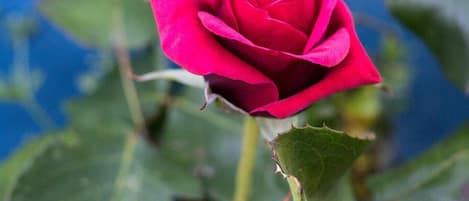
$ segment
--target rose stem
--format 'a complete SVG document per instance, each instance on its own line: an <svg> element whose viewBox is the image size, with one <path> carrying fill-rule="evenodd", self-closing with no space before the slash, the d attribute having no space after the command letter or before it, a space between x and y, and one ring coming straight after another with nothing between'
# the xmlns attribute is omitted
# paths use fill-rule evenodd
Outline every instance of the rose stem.
<svg viewBox="0 0 469 201"><path fill-rule="evenodd" d="M293 199L293 201L301 201L302 199L302 195L301 188L299 184L298 180L297 180L293 177L288 177L287 180L290 188L290 192Z"/></svg>
<svg viewBox="0 0 469 201"><path fill-rule="evenodd" d="M235 192L233 201L248 201L250 191L251 187L251 178L255 161L256 150L259 137L259 130L255 119L251 117L247 117L244 123L242 149L240 159L238 166L236 178Z"/></svg>

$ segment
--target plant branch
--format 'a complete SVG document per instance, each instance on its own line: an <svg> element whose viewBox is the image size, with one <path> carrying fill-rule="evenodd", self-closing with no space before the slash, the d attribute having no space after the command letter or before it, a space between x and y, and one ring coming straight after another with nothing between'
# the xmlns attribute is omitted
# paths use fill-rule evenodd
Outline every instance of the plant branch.
<svg viewBox="0 0 469 201"><path fill-rule="evenodd" d="M131 167L136 144L137 144L139 131L143 132L143 135L147 133L143 114L138 96L137 90L133 81L129 75L132 75L132 64L126 44L126 37L123 28L123 6L121 0L115 0L113 8L113 22L114 34L113 42L117 59L123 91L128 104L130 115L136 131L128 134L125 142L125 146L122 155L119 172L116 179L113 193L110 199L112 201L121 199L121 195L126 183L126 177L128 176L128 172Z"/></svg>
<svg viewBox="0 0 469 201"><path fill-rule="evenodd" d="M122 84L124 92L129 108L131 115L132 120L137 129L142 130L142 132L146 133L144 122L145 122L142 110L141 111L140 103L135 85L130 75L133 75L132 70L132 66L131 61L128 50L126 47L126 38L125 33L123 29L123 19L122 6L120 1L116 1L114 10L113 14L114 24L114 44L115 52L118 62L119 70Z"/></svg>

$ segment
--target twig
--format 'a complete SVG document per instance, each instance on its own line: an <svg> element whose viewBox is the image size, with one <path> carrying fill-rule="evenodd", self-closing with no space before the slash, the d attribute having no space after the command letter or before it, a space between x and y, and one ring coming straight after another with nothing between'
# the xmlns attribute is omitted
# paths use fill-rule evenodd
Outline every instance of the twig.
<svg viewBox="0 0 469 201"><path fill-rule="evenodd" d="M145 135L147 132L144 123L145 122L142 110L141 109L137 91L134 83L132 79L129 75L133 75L131 62L128 50L126 47L126 37L123 29L122 28L122 15L121 8L115 8L114 15L114 32L115 34L114 43L119 69L122 85L129 108L131 115L132 120L137 129L141 130ZM117 5L114 6L117 7Z"/></svg>
<svg viewBox="0 0 469 201"><path fill-rule="evenodd" d="M126 177L128 176L128 172L132 163L135 147L138 141L138 135L140 130L145 135L147 134L144 117L140 105L137 90L131 77L127 76L133 74L131 60L126 45L126 37L123 28L123 6L121 0L117 0L114 2L113 11L114 43L115 53L117 58L121 81L124 93L128 104L130 115L136 131L128 134L125 142L125 146L122 155L119 173L116 179L113 193L110 199L112 201L119 200L122 195L122 192L125 187Z"/></svg>

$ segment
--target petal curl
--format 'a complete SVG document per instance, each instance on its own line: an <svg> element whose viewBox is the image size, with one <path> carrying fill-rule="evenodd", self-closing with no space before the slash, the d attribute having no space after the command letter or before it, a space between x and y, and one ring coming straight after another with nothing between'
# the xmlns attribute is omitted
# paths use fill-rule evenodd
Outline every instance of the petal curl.
<svg viewBox="0 0 469 201"><path fill-rule="evenodd" d="M316 47L306 53L301 55L282 51L278 51L259 46L254 43L226 24L218 18L206 12L202 11L198 13L202 23L208 30L217 35L226 39L233 40L258 50L259 51L247 50L242 51L249 55L255 55L255 58L249 60L257 60L256 67L261 68L262 71L268 73L282 71L286 64L294 61L294 58L303 60L326 67L333 67L340 63L348 54L350 46L350 37L348 31L344 28L339 29L328 38Z"/></svg>
<svg viewBox="0 0 469 201"><path fill-rule="evenodd" d="M315 0L311 1L297 0L274 0L267 4L262 5L262 8L266 10L271 17L285 22L293 26L306 34L310 34L317 16L317 12L319 11L319 1Z"/></svg>
<svg viewBox="0 0 469 201"><path fill-rule="evenodd" d="M333 12L336 7L338 1L343 1L341 0L315 0L321 2L319 13L311 33L305 46L303 53L305 53L312 49L320 40L324 38L323 37L330 23L331 17Z"/></svg>
<svg viewBox="0 0 469 201"><path fill-rule="evenodd" d="M325 77L319 82L306 89L301 92L290 97L261 107L254 110L250 111L250 115L267 115L279 118L285 118L295 114L303 110L316 101L337 92L350 89L364 85L380 83L381 81L381 76L367 54L358 37L355 30L352 16L349 10L343 0L339 0L337 6L334 10L331 23L332 23L337 27L344 27L349 31L351 39L351 45L349 53L342 63L336 67L331 69Z"/></svg>
<svg viewBox="0 0 469 201"><path fill-rule="evenodd" d="M317 46L311 50L302 55L288 54L293 57L305 60L322 66L331 68L337 65L342 62L349 52L350 46L350 37L348 31L344 28L340 28L328 38L323 41Z"/></svg>
<svg viewBox="0 0 469 201"><path fill-rule="evenodd" d="M225 24L222 20L206 12L200 11L199 16L203 25L214 34L219 36L226 40L225 43L227 47L244 60L250 63L274 81L279 91L280 97L287 97L301 90L317 81L324 75L325 68L323 68L307 60L303 60L300 56L296 58L289 53L273 50L258 46L230 27Z"/></svg>
<svg viewBox="0 0 469 201"><path fill-rule="evenodd" d="M238 58L222 46L220 44L209 31L205 29L198 19L197 12L201 10L208 9L214 10L220 6L218 0L174 0L168 1L152 0L151 3L157 25L159 30L161 43L164 52L169 58L193 74L202 75L206 76L212 74L228 79L245 83L242 88L236 90L246 90L255 92L253 96L245 97L247 102L251 102L250 99L255 99L259 98L265 104L273 101L278 100L278 91L276 86L270 79L248 64Z"/></svg>
<svg viewBox="0 0 469 201"><path fill-rule="evenodd" d="M247 0L233 0L233 8L239 27L239 32L247 38L257 45L270 49L289 52L300 53L302 52L307 40L307 35L291 25L287 23L270 17L266 10L257 7ZM283 39L289 39L287 40L281 40Z"/></svg>

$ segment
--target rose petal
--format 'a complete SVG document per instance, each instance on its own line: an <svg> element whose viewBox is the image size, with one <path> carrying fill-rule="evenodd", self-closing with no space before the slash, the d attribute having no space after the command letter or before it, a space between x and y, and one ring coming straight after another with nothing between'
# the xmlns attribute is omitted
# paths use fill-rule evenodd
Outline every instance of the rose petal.
<svg viewBox="0 0 469 201"><path fill-rule="evenodd" d="M292 57L287 57L279 51L270 49L256 45L251 41L232 28L228 26L225 22L209 13L202 11L201 10L198 14L201 21L205 28L214 34L221 37L223 39L228 39L226 40L222 40L225 44L225 46L245 61L247 61L265 74L272 75L279 72L283 70L287 67L288 63L292 63L291 62L296 59Z"/></svg>
<svg viewBox="0 0 469 201"><path fill-rule="evenodd" d="M250 86L244 82L236 80L226 79L228 78L220 76L213 74L209 75L206 75L205 78L208 82L212 93L221 95L225 100L237 107L241 108L247 112L252 110L258 107L266 104L267 97L265 97L263 93L259 94L259 88L266 88L270 86L260 86L256 88Z"/></svg>
<svg viewBox="0 0 469 201"><path fill-rule="evenodd" d="M310 34L317 16L319 5L317 0L278 0L272 1L267 5L263 5L263 9L267 11L270 17L283 21L293 26L306 34ZM294 14L291 13L295 10Z"/></svg>
<svg viewBox="0 0 469 201"><path fill-rule="evenodd" d="M218 1L210 0L174 0L168 1L152 0L151 3L155 17L159 30L162 47L167 56L190 72L199 75L206 75L213 74L230 80L234 80L244 84L235 90L256 92L242 99L247 103L256 102L268 103L279 99L278 91L274 83L267 77L248 64L242 61L230 52L225 49L213 36L213 35L202 26L198 18L197 13L201 8L206 7L216 8Z"/></svg>
<svg viewBox="0 0 469 201"><path fill-rule="evenodd" d="M198 14L202 23L208 30L217 35L226 39L233 40L258 50L244 48L237 51L246 58L252 56L254 57L247 60L254 61L254 65L259 69L265 73L270 74L281 71L286 67L286 65L294 61L294 58L305 60L326 67L333 67L341 62L346 56L350 47L350 37L348 31L343 28L340 29L316 47L303 55L299 55L286 52L273 50L263 47L257 45L227 25L221 20L214 16L206 12L200 11ZM233 45L237 49L242 48L238 45ZM286 58L285 55L286 55L293 58Z"/></svg>
<svg viewBox="0 0 469 201"><path fill-rule="evenodd" d="M217 17L207 12L203 11L199 11L198 16L203 26L208 30L213 33L224 38L234 40L241 42L250 46L257 46L255 44L228 25L223 21Z"/></svg>
<svg viewBox="0 0 469 201"><path fill-rule="evenodd" d="M285 118L299 112L312 104L313 102L337 92L369 84L373 84L381 82L381 76L368 56L365 50L361 44L355 31L353 20L350 12L343 1L339 1L334 11L331 23L336 27L344 27L350 32L351 45L349 53L342 63L337 66L337 67L330 69L329 73L319 82L306 89L301 92L290 97L261 107L254 110L250 111L250 115L267 115L279 118Z"/></svg>
<svg viewBox="0 0 469 201"><path fill-rule="evenodd" d="M333 67L337 65L342 62L349 52L350 46L350 37L348 32L346 28L341 28L331 36L314 48L305 54L301 55L289 54L290 56L312 62L313 63L318 64L325 67Z"/></svg>
<svg viewBox="0 0 469 201"><path fill-rule="evenodd" d="M320 11L308 40L308 41L304 49L303 53L309 52L323 37L323 36L327 29L330 23L331 16L339 0L315 0L317 1L321 1Z"/></svg>
<svg viewBox="0 0 469 201"><path fill-rule="evenodd" d="M301 53L303 50L307 40L307 35L291 25L279 20L271 18L268 14L267 11L256 7L247 0L237 0L233 2L233 8L239 27L239 32L244 36L257 45L270 49L295 53Z"/></svg>
<svg viewBox="0 0 469 201"><path fill-rule="evenodd" d="M219 17L226 23L231 27L235 29L236 30L238 30L238 25L233 10L231 0L221 0L219 4L218 2L218 7L220 8L214 8L215 13L214 14Z"/></svg>
<svg viewBox="0 0 469 201"><path fill-rule="evenodd" d="M298 58L291 56L287 53L268 49L263 47L259 47L227 25L222 21L216 17L206 12L200 11L199 13L199 17L203 25L211 32L225 39L232 40L226 42L226 46L246 61L251 63L274 81L279 90L280 97L287 97L301 90L317 81L324 75L324 71L325 69L306 60L300 60L301 55L297 55Z"/></svg>

